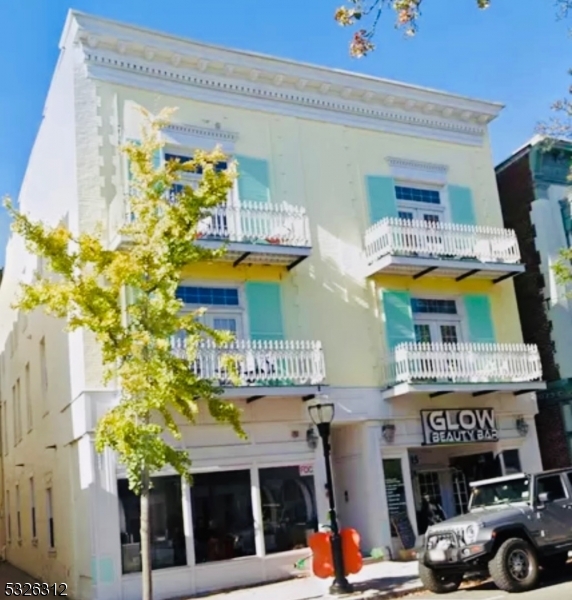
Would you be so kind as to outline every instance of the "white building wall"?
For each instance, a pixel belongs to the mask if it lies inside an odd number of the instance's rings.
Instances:
[[[539,198],[532,202],[531,220],[536,230],[536,236],[535,243],[541,259],[541,271],[545,279],[546,285],[545,291],[547,315],[552,323],[552,338],[555,342],[556,362],[559,366],[561,378],[567,378],[572,377],[572,308],[570,296],[572,289],[571,285],[564,286],[558,283],[553,269],[559,258],[561,249],[567,247],[567,243],[560,208],[559,201],[568,197],[569,188],[561,185],[550,185],[547,190],[538,192]]]
[[[11,308],[20,281],[29,281],[35,271],[44,267],[29,256],[18,238],[12,237],[7,248],[6,267],[0,293],[0,348],[4,348],[1,399],[9,408],[6,416],[8,453],[4,457],[6,489],[10,491],[12,512],[14,508],[15,485],[19,485],[21,501],[22,540],[17,539],[15,514],[12,518],[12,537],[5,554],[12,563],[44,581],[69,583],[69,595],[80,600],[91,597],[91,570],[83,539],[84,500],[74,484],[78,477],[77,449],[73,441],[73,430],[69,408],[72,397],[72,388],[85,387],[77,380],[82,378],[81,354],[72,337],[63,332],[63,323],[38,311],[29,315],[19,314]],[[78,223],[77,198],[78,192],[76,157],[79,132],[72,117],[76,111],[77,74],[81,72],[81,57],[75,47],[62,50],[45,106],[44,113],[18,198],[21,210],[53,226],[63,221],[76,232]],[[19,378],[21,387],[22,440],[16,445],[11,389]],[[47,488],[52,488],[55,548],[48,548]],[[33,420],[30,431],[27,422],[25,367],[30,364],[30,393]],[[30,477],[34,478],[37,538],[32,540]],[[45,339],[47,384],[43,384],[39,353],[41,339]]]

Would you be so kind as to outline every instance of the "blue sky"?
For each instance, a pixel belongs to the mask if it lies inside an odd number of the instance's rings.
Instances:
[[[567,30],[572,22],[557,22],[551,2],[535,0],[494,0],[488,11],[477,11],[474,0],[426,0],[419,35],[409,40],[393,29],[393,15],[388,15],[382,24],[376,53],[362,60],[350,59],[347,49],[348,33],[333,22],[332,13],[341,0],[291,0],[280,2],[257,0],[219,0],[212,2],[189,0],[177,3],[157,4],[148,0],[77,0],[72,6],[65,0],[29,0],[22,2],[0,1],[0,195],[8,194],[17,197],[29,154],[42,114],[45,97],[58,54],[58,42],[68,9],[72,8],[208,42],[346,69],[502,102],[508,105],[491,128],[494,158],[498,162],[532,135],[538,121],[549,116],[551,102],[565,94],[571,82],[567,72],[572,65],[572,41]],[[4,261],[4,248],[8,224],[3,213],[0,217],[0,266]]]

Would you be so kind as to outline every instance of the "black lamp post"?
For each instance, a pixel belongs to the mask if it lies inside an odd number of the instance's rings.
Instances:
[[[329,512],[331,528],[331,543],[334,572],[334,581],[330,589],[330,593],[335,594],[345,594],[353,592],[353,586],[346,580],[344,569],[344,563],[341,537],[339,531],[336,512],[332,476],[330,456],[330,445],[329,441],[331,426],[335,412],[335,407],[333,403],[317,403],[319,404],[310,405],[308,409],[312,421],[316,426],[322,442],[326,472],[326,481],[330,509]]]

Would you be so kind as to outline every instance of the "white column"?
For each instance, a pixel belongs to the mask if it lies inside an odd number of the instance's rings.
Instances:
[[[185,539],[187,565],[195,565],[196,561],[194,543],[194,535],[192,513],[191,493],[189,484],[183,478],[182,483],[182,501],[183,523]]]
[[[329,522],[329,502],[326,491],[326,481],[325,464],[323,456],[323,451],[322,440],[320,438],[314,454],[314,477],[316,496],[316,503],[318,526]]]
[[[368,522],[368,531],[359,532],[363,538],[364,547],[371,548],[391,548],[391,533],[388,514],[381,450],[381,426],[377,423],[364,426],[363,447],[363,461],[362,466],[365,476],[363,480],[364,484],[364,489],[353,491],[364,495],[367,504]]]
[[[250,468],[251,484],[251,496],[254,525],[256,555],[262,558],[265,554],[265,546],[263,520],[259,473],[257,465]]]
[[[101,454],[96,453],[90,439],[90,446],[95,475],[91,495],[91,509],[94,526],[94,542],[95,554],[92,560],[92,570],[96,576],[97,600],[121,600],[122,595],[121,584],[122,571],[119,514],[119,501],[117,491],[116,461],[114,455],[110,450],[106,450]]]
[[[408,516],[415,534],[418,535],[417,524],[415,500],[413,489],[408,449],[405,449],[401,457],[402,474],[403,476],[406,496]]]

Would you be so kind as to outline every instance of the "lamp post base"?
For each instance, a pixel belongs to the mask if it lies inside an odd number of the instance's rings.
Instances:
[[[354,591],[353,585],[348,582],[349,581],[345,580],[339,581],[334,581],[330,587],[328,592],[332,595],[338,595],[349,594]]]

